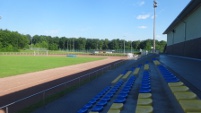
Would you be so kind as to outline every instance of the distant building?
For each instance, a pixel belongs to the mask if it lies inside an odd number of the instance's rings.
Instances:
[[[102,53],[105,54],[103,53],[110,54],[111,54],[115,51],[113,50],[96,50],[91,53],[93,54],[97,54]]]
[[[197,58],[201,58],[201,0],[191,0],[189,3],[183,10],[170,25],[164,32],[163,34],[167,34],[167,48],[166,46],[165,52],[168,54],[172,54],[177,55],[190,57]]]

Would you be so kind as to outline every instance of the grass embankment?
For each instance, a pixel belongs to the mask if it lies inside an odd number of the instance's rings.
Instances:
[[[104,59],[102,58],[95,58],[89,57],[91,58],[85,57],[78,57],[74,58],[64,57],[43,56],[0,56],[0,78],[4,77],[13,76],[19,74],[27,73],[32,72],[40,71],[42,70],[49,69],[53,68],[66,66],[83,63],[92,61]]]

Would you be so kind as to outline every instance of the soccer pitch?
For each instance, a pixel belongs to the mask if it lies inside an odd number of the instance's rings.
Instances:
[[[61,56],[0,56],[0,78],[17,75],[20,74],[28,73],[33,72],[49,69],[54,68],[66,66],[77,64],[94,61],[104,59],[102,58],[84,57],[79,57],[73,58]]]

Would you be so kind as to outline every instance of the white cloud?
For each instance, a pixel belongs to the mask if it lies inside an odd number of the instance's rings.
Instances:
[[[141,1],[140,3],[139,1],[139,6],[143,6],[145,3],[145,1]]]
[[[146,26],[138,26],[139,29],[146,29],[148,27]]]
[[[142,20],[149,18],[150,16],[150,14],[146,14],[142,15],[138,15],[136,18],[140,20],[141,20],[144,19]]]
[[[144,5],[145,4],[145,0],[139,0],[133,4],[133,6],[137,7],[141,6],[140,7]]]

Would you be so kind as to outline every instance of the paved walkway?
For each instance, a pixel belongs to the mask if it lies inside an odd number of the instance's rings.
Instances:
[[[184,57],[175,56],[171,55],[160,55],[159,58],[159,60],[163,63],[170,69],[175,72],[175,74],[179,76],[182,81],[193,90],[193,92],[197,93],[197,94],[201,99],[201,59],[195,59]]]

